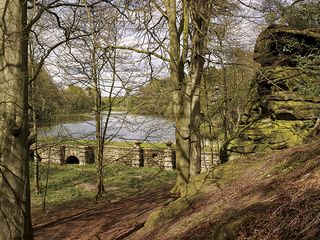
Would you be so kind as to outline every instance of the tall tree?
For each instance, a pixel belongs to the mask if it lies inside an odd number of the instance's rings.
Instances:
[[[0,124],[0,196],[0,227],[1,225],[0,239],[32,239],[32,229],[30,211],[29,166],[28,162],[29,158],[29,147],[30,141],[28,130],[28,54],[27,9],[27,1],[23,0],[5,0],[0,2],[0,42],[1,46],[0,59],[0,101],[1,105]]]
[[[199,132],[200,116],[200,85],[203,73],[203,68],[205,59],[206,45],[210,9],[212,9],[212,1],[195,0],[191,1],[186,0],[182,1],[182,13],[180,21],[177,21],[177,0],[169,0],[164,3],[166,9],[170,40],[169,44],[170,64],[170,73],[171,81],[175,83],[176,89],[173,94],[176,128],[177,162],[177,167],[178,173],[176,185],[176,189],[181,191],[183,186],[189,182],[190,178],[195,176],[200,172],[201,154],[200,136]],[[189,39],[190,32],[192,32],[191,38]],[[190,58],[187,58],[190,50]],[[188,66],[188,72],[185,71]],[[180,22],[180,26],[176,25]]]
[[[36,79],[41,70],[45,60],[54,49],[69,40],[79,37],[72,35],[72,26],[66,26],[62,24],[61,19],[54,9],[65,7],[84,7],[79,1],[71,2],[58,0],[50,1],[6,0],[0,1],[0,76],[0,144],[0,222],[1,230],[0,239],[33,239],[30,211],[29,166],[29,148],[34,139],[34,134],[29,134],[28,113],[28,84]],[[39,20],[45,12],[49,14],[56,20],[57,28],[63,31],[65,39],[53,44],[46,49],[42,45],[43,54],[36,69],[32,77],[28,76],[28,40],[30,32],[35,32],[31,29]],[[28,20],[27,13],[28,8],[32,10],[32,14],[30,14]],[[39,37],[37,41],[39,44]]]
[[[152,0],[140,2],[129,2],[126,7],[129,9],[127,17],[130,21],[136,15],[138,23],[136,29],[141,35],[137,34],[138,41],[134,46],[110,46],[119,49],[132,50],[145,55],[148,60],[152,57],[156,57],[168,63],[170,79],[174,86],[171,90],[173,97],[174,114],[176,130],[177,166],[178,175],[176,185],[174,189],[183,193],[186,186],[192,178],[200,172],[201,155],[200,134],[201,115],[200,110],[200,85],[203,73],[205,59],[207,55],[208,30],[212,21],[225,6],[227,6],[226,1],[212,0],[207,1],[201,0]],[[155,71],[154,62],[150,59],[149,63],[151,70],[151,74]],[[121,13],[127,13],[119,9]],[[130,12],[130,8],[135,10]]]

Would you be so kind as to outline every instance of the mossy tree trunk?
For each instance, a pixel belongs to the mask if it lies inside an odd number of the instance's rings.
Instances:
[[[29,166],[28,120],[28,50],[26,26],[27,20],[27,2],[24,0],[2,0],[0,3],[0,42],[1,46],[0,51],[0,102],[1,106],[0,121],[0,214],[0,239],[8,240],[11,239],[33,239],[30,211]]]
[[[176,166],[178,172],[176,186],[178,191],[181,185],[182,186],[187,184],[189,180],[189,171],[190,163],[188,129],[188,117],[190,114],[189,109],[185,100],[185,93],[184,66],[186,59],[188,39],[186,35],[188,32],[188,23],[183,26],[183,33],[186,38],[183,42],[184,47],[182,56],[181,57],[180,42],[180,37],[176,22],[177,17],[176,10],[176,0],[168,0],[166,3],[166,7],[168,14],[168,22],[170,41],[170,74],[171,80],[175,85],[175,90],[173,94],[174,108],[176,129],[175,133],[176,139],[176,148],[177,146],[176,157],[177,161]],[[183,15],[186,23],[188,20],[188,14],[185,6]]]
[[[190,119],[190,176],[194,177],[201,172],[201,144],[200,125],[201,121],[200,102],[200,91],[201,81],[203,77],[204,69],[205,55],[207,47],[207,36],[206,36],[208,29],[208,18],[206,18],[207,12],[210,8],[206,8],[210,6],[210,1],[205,2],[197,0],[199,1],[191,1],[191,7],[192,24],[194,31],[191,40],[191,51],[190,68],[188,76],[189,80],[188,88],[187,89],[187,93],[190,97],[190,112],[191,110]]]
[[[206,47],[207,19],[206,19],[208,8],[210,5],[210,1],[183,1],[183,11],[181,21],[179,21],[180,26],[177,26],[177,4],[176,0],[168,0],[164,3],[167,10],[167,16],[170,40],[169,44],[170,60],[170,76],[172,81],[175,85],[174,95],[173,95],[176,130],[176,141],[177,151],[176,149],[177,169],[178,172],[176,184],[173,191],[179,191],[183,194],[190,179],[200,173],[201,167],[200,122],[200,85],[203,73],[204,58]],[[192,30],[192,38],[188,36]],[[190,51],[191,57],[187,56]],[[186,62],[189,58],[189,63]]]

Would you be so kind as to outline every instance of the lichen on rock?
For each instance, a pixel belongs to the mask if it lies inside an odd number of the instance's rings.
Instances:
[[[224,152],[227,152],[227,156],[237,153],[242,154],[280,149],[300,144],[308,141],[311,135],[314,135],[316,122],[320,117],[320,29],[299,30],[290,28],[286,26],[279,26],[273,25],[262,32],[257,39],[254,58],[261,66],[251,83],[250,97],[243,114],[241,118],[241,124],[236,138],[229,141],[225,146]]]

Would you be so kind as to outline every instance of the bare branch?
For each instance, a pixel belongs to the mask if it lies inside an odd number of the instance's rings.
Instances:
[[[158,58],[164,61],[168,62],[171,60],[155,52],[151,51],[149,51],[132,47],[126,46],[114,46],[110,45],[110,46],[104,48],[102,48],[106,50],[111,49],[118,49],[134,51],[134,52],[144,54],[150,55]]]

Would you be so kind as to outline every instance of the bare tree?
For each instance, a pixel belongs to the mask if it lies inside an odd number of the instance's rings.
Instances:
[[[96,153],[97,169],[97,187],[96,202],[100,198],[105,191],[104,182],[104,146],[107,140],[107,131],[113,106],[113,99],[122,91],[126,84],[119,75],[116,70],[117,49],[103,49],[99,46],[108,44],[117,45],[117,19],[118,15],[113,8],[109,8],[104,5],[97,4],[94,8],[79,9],[77,15],[79,31],[87,33],[89,35],[79,38],[73,42],[67,44],[67,52],[64,56],[64,61],[60,67],[63,69],[67,77],[75,84],[81,85],[87,88],[92,96],[94,104],[95,128]],[[63,66],[66,61],[69,61],[69,66]],[[103,104],[103,98],[108,101]],[[120,83],[121,87],[117,87]]]

